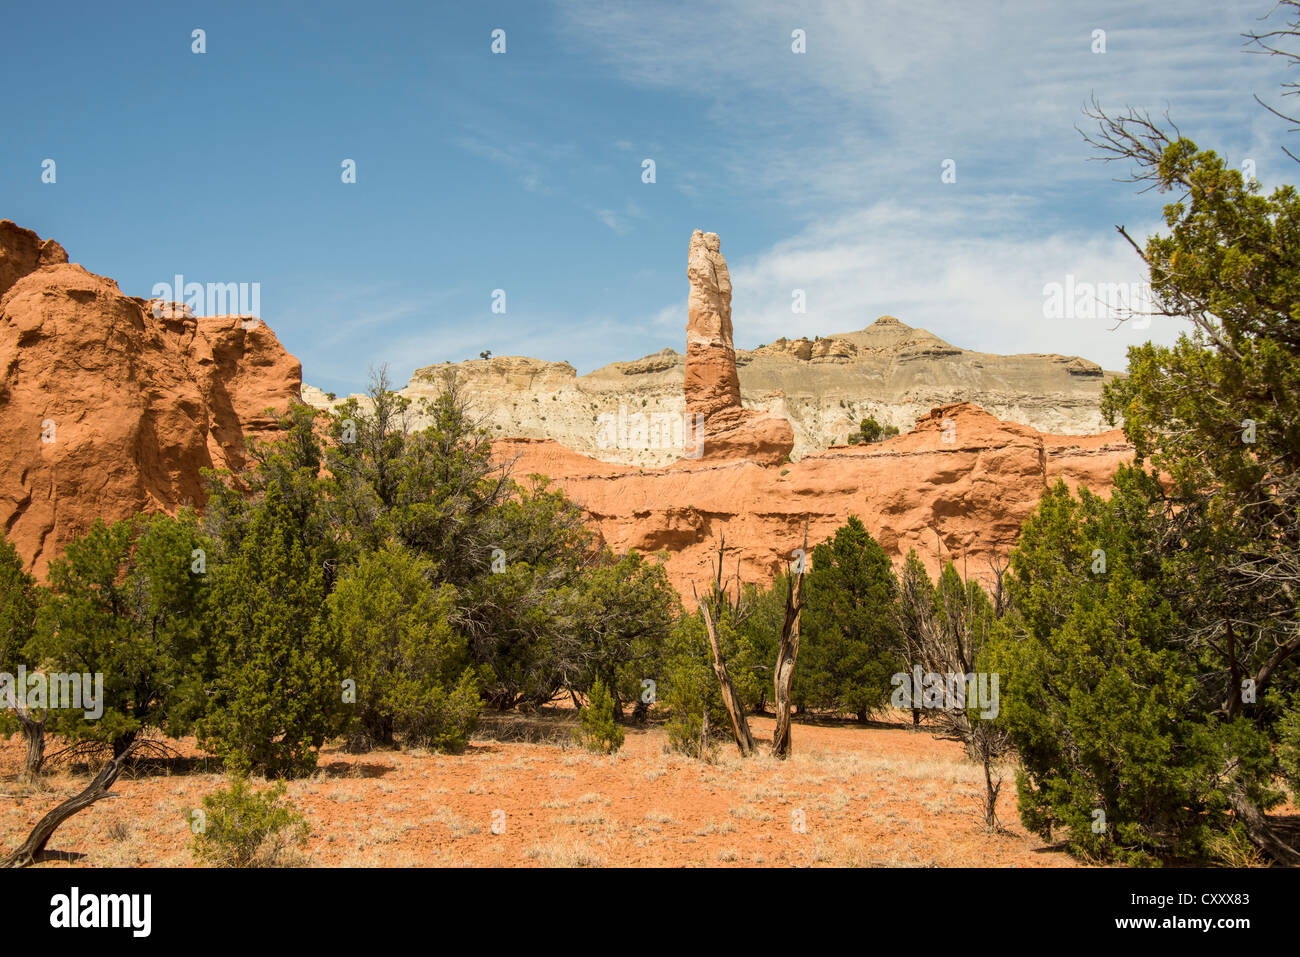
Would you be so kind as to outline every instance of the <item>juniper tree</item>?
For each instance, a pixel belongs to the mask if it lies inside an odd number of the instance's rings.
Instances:
[[[201,742],[237,771],[257,767],[279,775],[314,768],[317,749],[345,726],[342,650],[326,619],[325,569],[321,550],[305,547],[302,518],[283,494],[278,480],[271,480],[262,499],[250,510],[244,533],[233,553],[216,571],[213,587],[213,630],[209,637],[219,665],[210,686],[208,707],[197,728]]]
[[[589,691],[587,705],[580,709],[580,727],[578,735],[584,747],[595,752],[609,754],[621,749],[626,734],[615,718],[615,702],[601,679],[597,678]]]
[[[864,722],[869,714],[885,706],[890,696],[892,675],[903,669],[895,610],[899,588],[888,556],[857,516],[850,516],[830,540],[814,547],[806,580],[800,655],[794,681],[794,700],[807,706],[848,711]]]
[[[463,748],[476,723],[481,706],[476,675],[470,663],[465,639],[448,620],[455,606],[455,587],[448,584],[432,586],[432,563],[393,541],[378,550],[365,554],[343,574],[327,603],[330,629],[336,637],[344,672],[355,685],[354,722],[369,743],[393,745],[396,732],[407,746],[424,746],[455,751]]]
[[[1005,622],[994,655],[1005,680],[1002,697],[1003,721],[1022,760],[1017,782],[1022,820],[1033,831],[1048,839],[1061,830],[1070,848],[1096,858],[1115,857],[1142,862],[1207,854],[1213,837],[1239,826],[1233,807],[1238,792],[1253,805],[1266,808],[1281,799],[1271,783],[1276,768],[1266,724],[1245,715],[1214,716],[1218,693],[1211,671],[1213,655],[1189,639],[1201,620],[1200,599],[1184,585],[1214,555],[1202,519],[1169,502],[1157,478],[1136,468],[1122,468],[1108,501],[1081,489],[1076,498],[1061,482],[1045,493],[1013,553],[1008,584],[1016,610]]]
[[[34,662],[51,671],[87,675],[103,681],[103,715],[88,720],[83,709],[62,709],[48,713],[47,727],[76,741],[94,741],[111,745],[115,757],[122,754],[144,727],[151,727],[177,734],[187,733],[194,714],[206,637],[208,579],[204,571],[209,544],[190,512],[183,512],[175,518],[159,515],[107,525],[98,519],[86,534],[70,542],[63,556],[50,563],[48,589],[40,608],[30,654]]]
[[[1267,702],[1285,700],[1296,685],[1300,640],[1300,321],[1300,197],[1289,184],[1268,192],[1215,152],[1199,148],[1168,119],[1157,121],[1136,109],[1112,115],[1095,104],[1089,112],[1098,129],[1087,137],[1102,158],[1128,163],[1133,181],[1171,196],[1163,210],[1166,232],[1140,243],[1118,226],[1148,270],[1154,302],[1149,313],[1181,323],[1183,330],[1174,346],[1143,345],[1129,350],[1129,375],[1106,387],[1102,408],[1114,423],[1120,419],[1140,461],[1168,476],[1167,498],[1178,518],[1169,533],[1197,543],[1198,550],[1181,549],[1181,574],[1164,580],[1173,601],[1188,608],[1183,649],[1200,670],[1208,699],[1194,719],[1211,728],[1237,726],[1239,717],[1271,739],[1279,712]],[[1264,819],[1253,758],[1228,750],[1220,770],[1236,812],[1257,845],[1279,860],[1300,864],[1300,850],[1281,839]],[[1300,30],[1296,3],[1277,7],[1293,19],[1265,35],[1264,46],[1295,62]]]
[[[31,667],[30,644],[34,635],[38,592],[34,578],[27,572],[20,555],[7,538],[0,537],[0,673],[14,676],[21,665]],[[25,743],[24,778],[34,780],[40,773],[44,758],[44,714],[30,711],[24,701],[19,700],[19,689],[14,688],[14,701],[0,700],[0,729],[7,733],[11,730],[9,708],[13,708],[12,719],[20,726]]]

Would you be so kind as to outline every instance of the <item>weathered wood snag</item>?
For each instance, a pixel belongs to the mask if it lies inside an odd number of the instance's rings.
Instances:
[[[21,726],[23,739],[26,745],[22,776],[23,783],[36,784],[39,780],[45,757],[45,722],[37,718],[23,704],[15,707],[15,713]]]
[[[808,524],[806,519],[802,555],[793,572],[787,596],[785,616],[778,648],[774,677],[776,721],[773,739],[773,755],[782,759],[788,757],[792,750],[791,729],[791,685],[799,647],[799,630],[801,613],[803,605],[803,582],[808,560],[807,549]]]
[[[1259,806],[1246,794],[1244,789],[1238,785],[1233,788],[1230,794],[1230,799],[1234,812],[1245,828],[1247,835],[1252,842],[1281,865],[1289,867],[1300,867],[1300,853],[1278,835]]]
[[[731,720],[733,733],[739,751],[742,757],[749,757],[755,752],[754,740],[742,705],[735,690],[723,659],[719,642],[707,602],[700,604],[711,651],[714,670],[719,682],[723,704]]]
[[[89,786],[77,795],[60,804],[44,816],[36,825],[26,840],[12,853],[0,862],[0,868],[19,868],[28,866],[40,859],[46,845],[55,831],[64,821],[102,799],[114,796],[110,791],[126,762],[141,742],[135,742],[101,769]]]
[[[730,605],[722,583],[722,566],[725,543],[725,535],[720,543],[715,583],[711,593],[706,600],[698,602],[702,615],[710,648],[714,672],[718,679],[723,704],[731,720],[733,736],[742,757],[750,757],[755,751],[754,739],[748,724],[743,705],[736,692],[725,663],[715,625],[714,612],[720,617],[723,608]],[[740,616],[739,596],[736,607],[730,610],[734,619]]]

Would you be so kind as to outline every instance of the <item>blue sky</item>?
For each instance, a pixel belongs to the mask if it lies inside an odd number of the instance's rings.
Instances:
[[[363,388],[369,367],[386,361],[399,382],[418,366],[493,352],[571,361],[580,372],[668,347],[684,349],[687,241],[693,228],[718,232],[733,275],[737,346],[857,329],[888,313],[970,349],[1078,354],[1121,369],[1127,343],[1176,334],[1169,325],[1115,331],[1106,319],[1044,319],[1042,286],[1052,281],[1133,282],[1143,277],[1136,259],[1114,232],[1116,222],[1144,234],[1158,226],[1161,198],[1113,181],[1123,170],[1093,161],[1075,128],[1087,99],[1172,113],[1185,134],[1238,164],[1250,158],[1266,188],[1295,177],[1280,149],[1286,130],[1252,101],[1255,92],[1275,103],[1282,65],[1244,52],[1240,36],[1269,11],[1269,0],[1181,0],[1176,5],[1115,2],[737,2],[595,3],[81,3],[9,5],[0,44],[10,85],[0,146],[0,215],[63,242],[72,259],[142,297],[177,273],[197,282],[260,282],[262,316],[303,364],[307,382],[340,392]],[[341,183],[342,160],[356,160],[357,183]],[[506,290],[506,314],[491,313],[492,290]],[[792,289],[805,289],[807,312],[791,313]],[[506,53],[491,53],[491,31],[506,30]],[[207,53],[191,53],[193,29],[205,30]],[[41,183],[41,163],[56,160],[57,182]],[[807,53],[792,53],[792,30],[805,30]],[[656,183],[642,183],[643,159],[656,161]],[[956,161],[956,183],[940,182],[945,159]],[[1106,31],[1106,53],[1091,52],[1096,29]]]

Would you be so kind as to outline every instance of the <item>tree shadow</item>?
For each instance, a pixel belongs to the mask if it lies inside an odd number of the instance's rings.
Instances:
[[[58,862],[68,864],[76,864],[88,856],[83,852],[51,850],[47,848],[34,858],[32,866],[38,865],[49,862]]]
[[[1293,814],[1275,814],[1267,815],[1267,819],[1279,838],[1292,847],[1300,847],[1300,813]]]
[[[328,764],[319,765],[317,770],[332,779],[356,778],[361,779],[381,778],[391,773],[394,769],[392,765],[369,762],[356,762],[334,761]]]

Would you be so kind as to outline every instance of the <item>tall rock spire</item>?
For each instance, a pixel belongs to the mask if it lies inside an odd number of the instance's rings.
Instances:
[[[690,285],[686,356],[685,387],[686,408],[689,413],[700,413],[708,417],[726,409],[741,406],[739,381],[736,369],[731,316],[732,287],[726,262],[720,251],[720,241],[717,234],[696,230],[690,239],[687,273]]]
[[[701,417],[702,425],[696,440],[703,444],[696,459],[748,459],[767,466],[783,462],[793,449],[793,429],[786,418],[743,408],[735,359],[731,313],[732,286],[718,235],[695,230],[689,244],[687,273],[690,285],[685,376],[685,402],[688,415]]]

